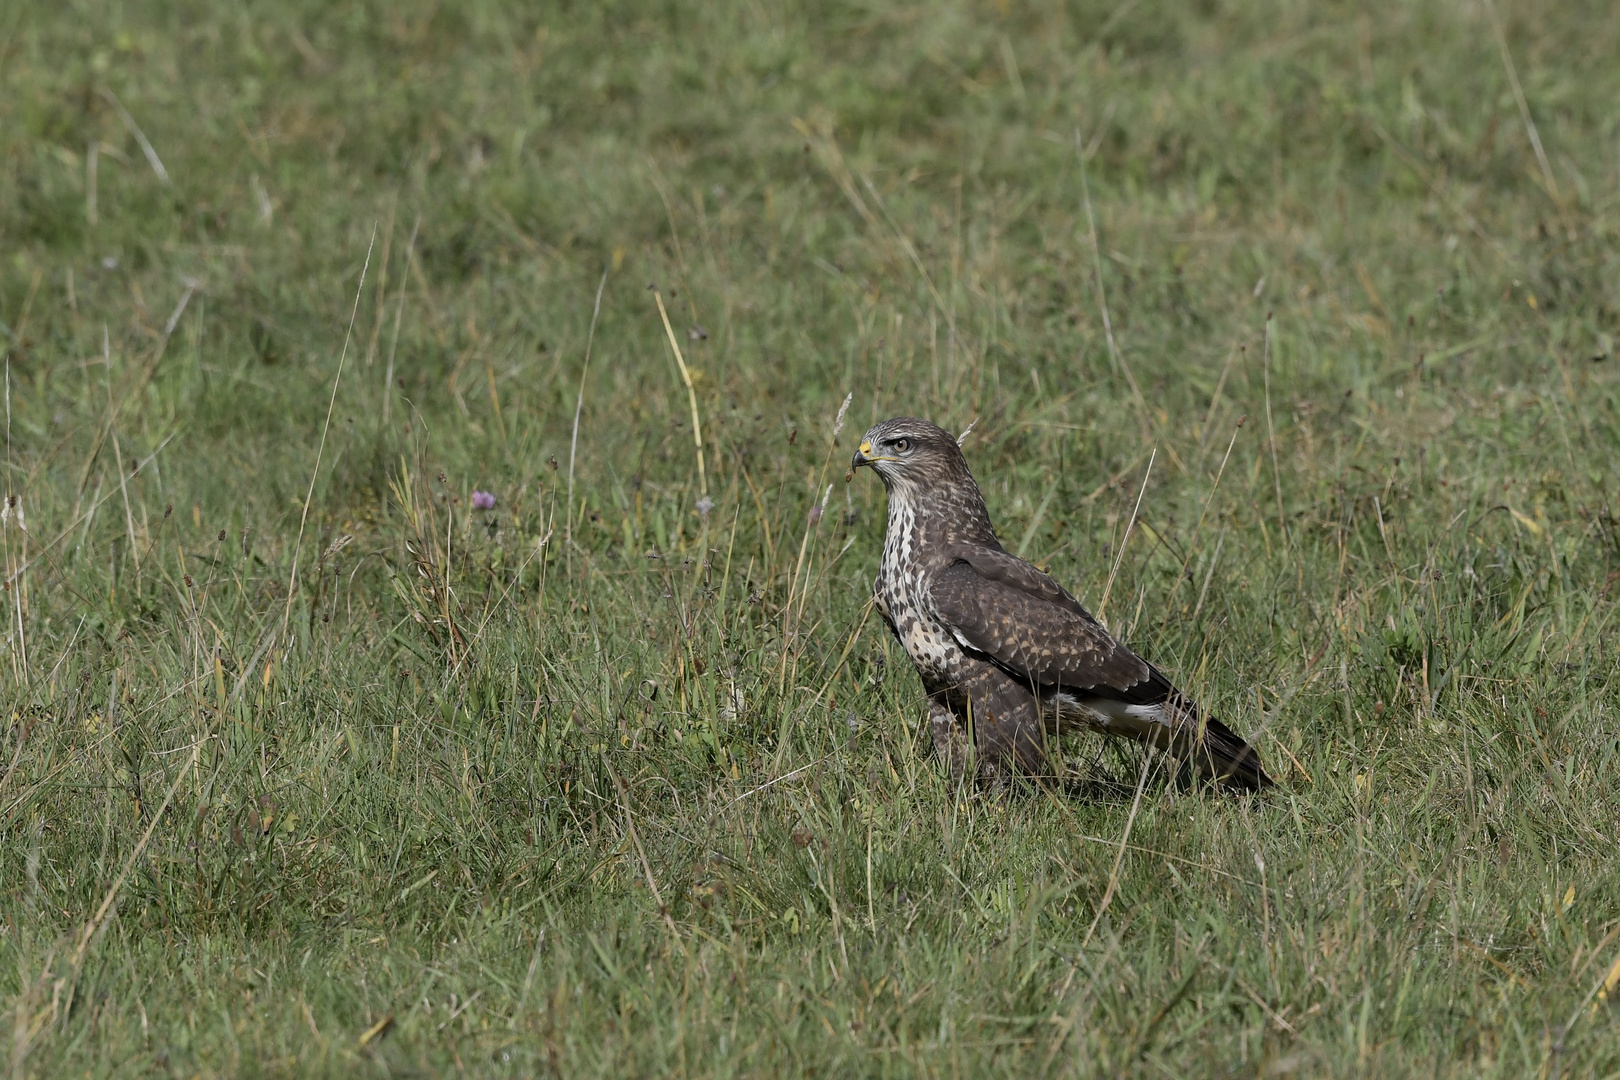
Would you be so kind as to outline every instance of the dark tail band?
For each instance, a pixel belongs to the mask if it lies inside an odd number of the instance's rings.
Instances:
[[[1251,745],[1214,718],[1204,718],[1203,723],[1203,738],[1195,753],[1197,769],[1209,778],[1225,786],[1254,791],[1262,790],[1275,784],[1262,767],[1259,754]]]

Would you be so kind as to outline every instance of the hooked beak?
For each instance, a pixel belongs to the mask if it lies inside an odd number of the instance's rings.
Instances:
[[[852,456],[851,465],[851,470],[865,466],[870,466],[874,460],[869,456],[872,449],[870,441],[863,441]]]

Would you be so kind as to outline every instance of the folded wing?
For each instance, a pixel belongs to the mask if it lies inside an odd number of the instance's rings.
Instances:
[[[1073,691],[1134,705],[1164,706],[1151,712],[1169,735],[1178,755],[1190,756],[1203,774],[1237,787],[1259,789],[1271,784],[1254,749],[1219,721],[1200,712],[1162,673],[1120,643],[1050,576],[1001,549],[978,546],[954,550],[954,561],[932,577],[932,599],[936,613],[963,645],[984,654],[1007,673],[1033,689]]]
[[[1006,551],[980,546],[957,549],[954,561],[931,579],[931,593],[937,616],[950,627],[963,645],[981,652],[1022,681],[1041,688],[1076,690],[1132,703],[1158,703],[1174,690],[1159,672],[1112,637],[1074,598],[1049,576]]]

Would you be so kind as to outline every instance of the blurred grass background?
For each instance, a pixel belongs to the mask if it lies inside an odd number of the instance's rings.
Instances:
[[[1614,1076],[1620,1067],[1615,664],[1616,335],[1620,333],[1620,11],[1607,3],[931,3],[32,3],[0,15],[0,333],[7,347],[0,974],[12,1076],[409,1074]],[[881,490],[839,477],[861,428],[889,414],[921,414],[960,431],[1007,546],[1038,560],[1095,608],[1118,559],[1106,620],[1258,745],[1281,787],[1252,801],[1178,790],[1156,775],[1133,807],[1142,758],[1079,736],[1065,747],[1078,793],[988,798],[952,789],[930,760],[917,679],[865,608],[884,524]],[[699,478],[690,403],[649,286],[656,284],[691,376],[705,458]]]

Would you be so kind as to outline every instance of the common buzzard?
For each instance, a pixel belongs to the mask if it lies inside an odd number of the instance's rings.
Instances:
[[[853,458],[851,468],[872,467],[888,490],[888,521],[880,569],[874,585],[875,606],[914,663],[928,695],[934,747],[954,776],[961,776],[974,756],[981,779],[1014,765],[1036,776],[1050,773],[1044,740],[1069,727],[1088,727],[1153,745],[1192,765],[1202,776],[1234,788],[1259,789],[1271,784],[1255,749],[1181,693],[1163,673],[1119,642],[1052,577],[1005,550],[998,541],[980,491],[954,437],[926,420],[896,417],[868,430]]]

